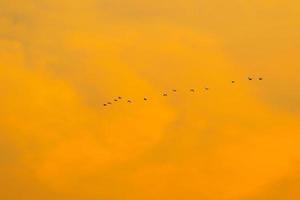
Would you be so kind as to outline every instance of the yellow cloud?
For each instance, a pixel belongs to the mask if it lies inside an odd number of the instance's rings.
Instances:
[[[299,49],[298,16],[293,14],[300,9],[298,3],[291,1],[292,6],[284,7],[287,3],[263,1],[244,2],[152,1],[74,1],[23,1],[14,2],[2,0],[0,4],[0,98],[0,169],[0,198],[5,199],[164,199],[262,199],[275,196],[279,199],[296,199],[300,193],[292,188],[299,185],[297,168],[300,155],[299,142],[299,95],[297,91],[299,86],[297,53]],[[122,95],[122,100],[115,103],[112,99]],[[113,105],[105,108],[102,104],[112,101]],[[167,97],[162,96],[162,92],[169,92]],[[247,81],[248,76],[253,77],[254,81]],[[261,76],[265,77],[263,81],[256,80]],[[193,87],[196,93],[188,92]],[[129,98],[133,104],[126,103]],[[280,20],[272,21],[273,17]]]

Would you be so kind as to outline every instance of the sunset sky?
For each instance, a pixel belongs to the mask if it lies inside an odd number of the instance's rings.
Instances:
[[[294,0],[84,0],[0,0],[0,200],[300,200],[300,0]],[[103,104],[121,95],[122,100],[104,108]],[[162,96],[163,92],[170,92],[167,97]],[[133,100],[131,104],[126,103],[127,99]],[[188,91],[194,87],[194,94]],[[145,96],[149,101],[142,101]]]

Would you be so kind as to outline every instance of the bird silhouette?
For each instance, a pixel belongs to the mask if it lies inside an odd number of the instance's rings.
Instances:
[[[122,97],[120,96],[113,98],[113,100],[103,104],[103,106],[108,106],[114,103],[111,102],[116,102],[122,99]],[[168,92],[164,92],[161,94],[165,97],[169,95]],[[255,79],[257,78],[255,77],[256,78],[251,77],[247,77],[248,80],[251,81]],[[189,91],[190,92],[194,93],[195,91],[195,89],[194,88],[190,88]],[[210,88],[208,87],[204,87],[205,92],[206,91],[210,90]],[[257,79],[260,81],[264,80],[263,79],[263,77],[258,77]],[[144,102],[145,101],[148,101],[148,97],[143,97]],[[231,80],[232,85],[233,84],[237,82],[235,80]],[[131,103],[133,102],[129,99],[127,99],[127,103]],[[177,89],[172,89],[171,92],[177,92]],[[99,104],[96,104],[96,106],[99,106]]]

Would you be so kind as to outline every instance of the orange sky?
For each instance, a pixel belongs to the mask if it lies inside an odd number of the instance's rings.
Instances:
[[[159,0],[81,0],[0,0],[0,199],[11,200],[181,200],[298,200],[300,183],[300,58],[300,1],[258,0],[247,1],[229,0],[177,0],[171,1]],[[129,105],[123,101],[105,109],[102,104],[119,95],[132,99],[134,103]],[[160,94],[174,88],[178,89],[177,93],[163,98]],[[188,88],[196,88],[196,94],[189,93]],[[149,97],[147,104],[141,99],[145,96]],[[256,80],[248,81],[247,76],[253,76]],[[264,81],[256,81],[259,76],[264,76]],[[203,87],[211,87],[210,91],[204,92]],[[236,80],[236,84],[231,84],[230,80]]]

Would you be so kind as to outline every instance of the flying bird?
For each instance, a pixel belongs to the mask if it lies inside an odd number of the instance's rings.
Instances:
[[[122,99],[122,97],[120,96],[116,97],[112,100],[115,102],[116,102]],[[104,103],[103,106],[108,106],[112,104],[112,102],[106,102],[108,103]],[[192,88],[188,90],[193,93],[196,91],[194,90],[196,89]],[[161,94],[164,96],[168,96],[168,92],[165,92]],[[255,78],[251,77],[247,77],[249,81],[251,81]],[[148,98],[147,97],[143,97],[144,102],[145,101],[148,101]],[[210,89],[209,87],[205,87],[204,90],[208,91]],[[258,80],[262,81],[263,79],[263,77],[258,77]],[[237,82],[235,80],[231,80],[232,85],[233,84]],[[171,91],[175,93],[176,91],[177,93],[177,89],[172,89]],[[133,102],[129,99],[128,98],[127,103],[131,103]],[[96,104],[97,107],[100,104]]]

